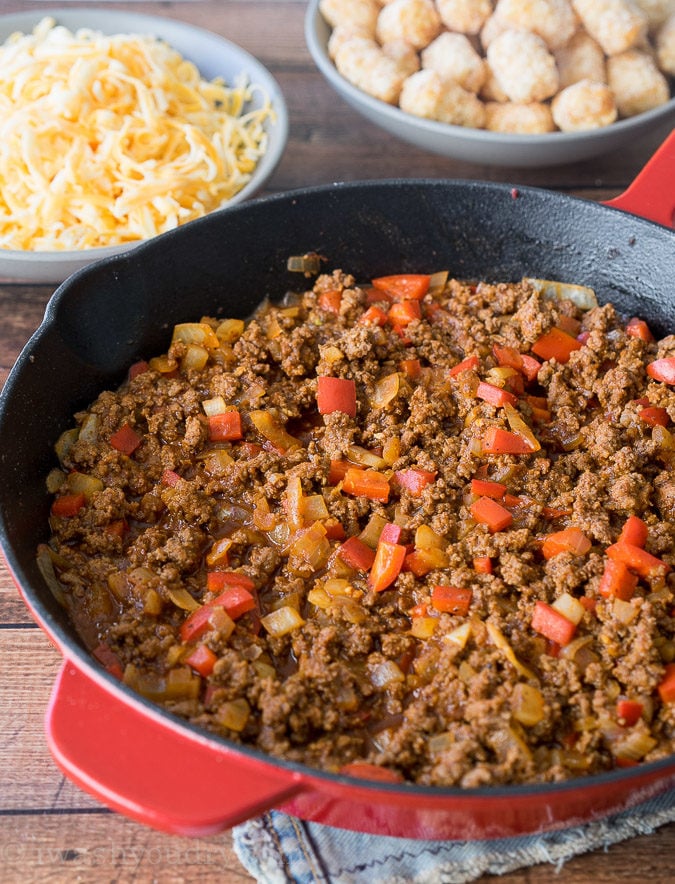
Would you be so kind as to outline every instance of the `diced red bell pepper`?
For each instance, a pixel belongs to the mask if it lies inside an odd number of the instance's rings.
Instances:
[[[669,384],[675,384],[675,357],[666,357],[654,361],[648,364],[646,370],[648,375],[655,380]]]
[[[477,397],[496,407],[502,407],[507,403],[514,406],[517,402],[517,397],[513,394],[504,389],[488,383],[480,381],[476,393]]]
[[[541,363],[529,354],[522,354],[523,367],[522,370],[527,380],[531,382],[535,381],[541,368]]]
[[[607,559],[597,591],[605,598],[615,597],[628,602],[633,596],[637,587],[638,579],[637,575],[630,571],[623,562],[611,559]]]
[[[118,519],[110,522],[105,528],[105,532],[110,536],[122,538],[129,529],[128,524],[125,519]]]
[[[437,585],[433,587],[431,594],[431,603],[433,608],[438,611],[465,616],[469,610],[472,598],[472,590],[468,588],[442,585]]]
[[[401,538],[402,530],[400,526],[390,522],[390,523],[385,524],[381,532],[378,540],[393,543],[399,543]]]
[[[365,470],[351,467],[345,473],[342,487],[345,492],[358,497],[364,497],[386,503],[389,499],[390,487],[387,477],[375,470],[369,469]]]
[[[324,524],[326,532],[326,537],[330,540],[344,540],[346,536],[346,533],[342,523],[337,520],[327,520]]]
[[[119,659],[117,655],[106,642],[102,642],[92,650],[92,654],[104,667],[107,671],[116,678],[122,679],[123,675],[123,670]]]
[[[209,440],[213,442],[226,441],[236,441],[241,440],[243,436],[241,416],[239,412],[235,410],[230,410],[208,417]]]
[[[386,311],[374,304],[366,309],[359,319],[359,323],[364,324],[372,324],[380,326],[384,326],[388,322],[388,317]]]
[[[352,536],[345,541],[338,549],[337,555],[341,559],[350,567],[364,572],[369,571],[372,566],[375,559],[375,551],[356,536]]]
[[[606,555],[610,558],[621,562],[641,576],[648,579],[663,577],[671,570],[670,565],[636,545],[624,542],[617,542],[606,549]]]
[[[667,427],[670,422],[669,414],[666,408],[657,406],[649,406],[642,408],[639,412],[639,418],[650,426],[658,426]]]
[[[388,588],[398,577],[406,557],[407,550],[404,545],[379,541],[376,551],[375,558],[368,579],[368,586],[376,592],[380,592]]]
[[[425,470],[418,468],[412,468],[410,469],[396,471],[394,475],[396,482],[400,487],[405,489],[412,497],[419,497],[422,493],[425,487],[433,483],[436,477],[436,472]]]
[[[85,506],[86,500],[84,493],[77,493],[65,494],[58,497],[54,500],[51,506],[51,514],[57,517],[66,518],[75,516]]]
[[[198,646],[185,658],[185,662],[201,675],[202,677],[206,677],[212,673],[218,657],[207,645],[203,644]]]
[[[358,468],[356,465],[346,460],[331,460],[327,479],[329,484],[333,486],[344,480],[346,474],[349,469]]]
[[[474,569],[477,573],[490,574],[493,572],[493,565],[491,557],[487,556],[479,556],[473,558],[473,565]]]
[[[569,644],[576,630],[576,625],[553,607],[542,601],[536,601],[531,621],[532,629],[562,647]]]
[[[547,535],[544,539],[542,545],[542,551],[544,558],[549,559],[562,553],[569,552],[577,556],[585,555],[591,548],[591,542],[585,534],[577,527],[571,526],[560,531]]]
[[[470,506],[470,511],[473,517],[477,522],[487,525],[490,533],[496,533],[510,527],[513,523],[513,515],[504,507],[492,498],[486,497],[481,497]]]
[[[371,763],[354,761],[347,764],[340,768],[339,773],[363,779],[392,783],[399,783],[403,782],[402,776],[392,770]]]
[[[581,322],[577,319],[573,317],[565,315],[560,315],[558,320],[557,327],[575,337],[581,332]]]
[[[475,478],[471,480],[471,493],[480,496],[489,497],[498,500],[503,498],[507,490],[507,486],[495,481]]]
[[[654,338],[649,327],[645,321],[637,317],[633,317],[628,322],[626,326],[626,333],[631,336],[635,337],[648,343],[653,341]]]
[[[190,613],[179,629],[179,634],[182,641],[187,642],[197,639],[207,631],[212,628],[211,618],[214,612],[212,605],[204,605]]]
[[[142,438],[128,423],[124,423],[116,432],[111,435],[110,440],[111,446],[125,455],[129,456],[141,445]]]
[[[512,368],[518,371],[522,371],[523,366],[522,355],[517,349],[513,347],[494,344],[492,349],[494,357],[497,361],[498,365]]]
[[[354,380],[320,375],[317,379],[317,405],[320,414],[328,414],[338,411],[355,418],[357,405],[356,392],[356,385]]]
[[[172,470],[167,469],[163,471],[161,478],[161,484],[162,484],[168,487],[175,487],[181,479],[181,475]]]
[[[648,527],[642,519],[634,515],[630,515],[627,519],[622,528],[619,538],[619,542],[627,543],[641,547],[645,546],[648,536]]]
[[[616,708],[617,717],[623,725],[629,727],[634,725],[640,720],[644,708],[642,703],[637,701],[622,698],[617,701]]]
[[[144,360],[139,360],[130,366],[128,373],[128,377],[129,381],[133,380],[133,379],[149,370],[149,363]]]
[[[486,430],[481,441],[481,449],[483,454],[509,454],[520,455],[533,453],[533,449],[522,436],[513,432],[494,426],[490,426]]]
[[[675,702],[675,663],[671,662],[666,664],[663,677],[657,688],[661,700],[665,703],[671,703]]]
[[[232,620],[236,620],[244,614],[252,610],[256,607],[256,599],[249,590],[242,585],[232,585],[210,603],[213,606],[222,607]]]
[[[207,573],[207,589],[212,592],[218,592],[228,587],[242,587],[250,591],[255,589],[255,583],[249,576],[241,572],[235,571],[221,571],[215,570]]]
[[[415,379],[419,377],[421,373],[421,364],[419,359],[402,359],[399,365],[400,370],[410,378]]]
[[[377,290],[385,292],[388,296],[396,300],[419,300],[428,292],[431,279],[430,275],[416,274],[400,274],[375,278],[371,280],[372,284]]]
[[[421,318],[421,310],[419,301],[411,300],[396,301],[389,309],[388,314],[388,319],[392,326],[397,329],[403,329],[414,320]]]
[[[556,359],[557,362],[563,364],[567,362],[574,351],[581,349],[582,345],[577,339],[563,330],[557,327],[553,327],[550,331],[545,333],[533,344],[531,349],[536,355],[545,360]]]
[[[317,301],[319,308],[327,312],[331,312],[335,314],[339,314],[342,298],[342,292],[343,291],[336,289],[322,291],[319,295]]]
[[[477,369],[480,365],[480,358],[476,355],[472,355],[463,360],[449,370],[449,376],[454,377],[464,371],[473,370]]]

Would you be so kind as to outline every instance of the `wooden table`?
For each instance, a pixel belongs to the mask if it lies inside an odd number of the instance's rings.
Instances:
[[[112,813],[65,780],[50,758],[43,735],[43,715],[61,658],[29,616],[4,567],[0,566],[0,882],[143,882],[147,881],[178,882],[217,881],[227,884],[251,880],[234,855],[230,832],[198,841],[160,834]],[[136,2],[108,4],[111,8],[151,13],[191,22],[224,35],[256,55],[276,76],[290,106],[290,140],[284,157],[268,185],[269,192],[337,181],[397,177],[472,178],[551,188],[592,200],[608,199],[622,191],[665,137],[663,127],[619,152],[580,164],[531,171],[476,166],[429,154],[396,141],[356,114],[334,93],[315,68],[304,44],[303,23],[306,3],[301,0],[193,0],[189,2]],[[675,824],[647,836],[572,860],[557,875],[548,864],[492,880],[508,884],[555,881],[561,883],[671,881],[675,864]],[[39,323],[53,286],[0,283],[0,371],[2,383],[24,343]],[[32,4],[0,0],[0,13],[24,10]],[[63,0],[57,6],[78,6]]]

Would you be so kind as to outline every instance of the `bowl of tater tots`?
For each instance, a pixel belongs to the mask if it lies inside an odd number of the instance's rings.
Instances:
[[[394,135],[429,151],[470,162],[506,166],[546,166],[587,159],[616,149],[675,119],[675,0],[309,0],[305,24],[306,43],[317,67],[336,91],[359,112]]]

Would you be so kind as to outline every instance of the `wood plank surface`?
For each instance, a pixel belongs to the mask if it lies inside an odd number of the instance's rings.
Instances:
[[[236,858],[230,832],[196,840],[162,834],[111,812],[78,789],[59,772],[48,751],[43,730],[44,714],[61,661],[60,654],[33,622],[5,567],[0,564],[0,884],[36,882],[216,882],[235,884],[252,880]],[[303,39],[305,0],[192,0],[188,2],[148,2],[104,3],[98,6],[177,18],[222,34],[255,54],[276,76],[287,100],[290,117],[290,137],[287,151],[266,188],[266,192],[278,192],[311,185],[376,178],[417,177],[479,179],[550,188],[592,200],[609,199],[627,186],[667,133],[668,126],[660,127],[621,151],[585,163],[542,169],[507,169],[464,163],[431,154],[397,141],[360,116],[335,95],[314,66]],[[560,884],[668,882],[675,876],[675,824],[651,834],[579,857],[558,868],[545,864],[497,878],[481,879],[509,884],[555,881]],[[0,385],[4,382],[23,345],[40,323],[53,287],[0,282]],[[34,8],[77,7],[78,3],[65,1],[34,3],[0,1],[0,14]]]

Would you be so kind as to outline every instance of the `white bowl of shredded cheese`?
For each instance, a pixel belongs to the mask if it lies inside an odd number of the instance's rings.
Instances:
[[[214,33],[175,20],[117,11],[74,8],[0,15],[0,277],[56,284],[84,265],[127,250],[142,242],[211,212],[240,202],[257,192],[273,172],[286,146],[289,119],[281,89],[266,68],[245,50]]]

